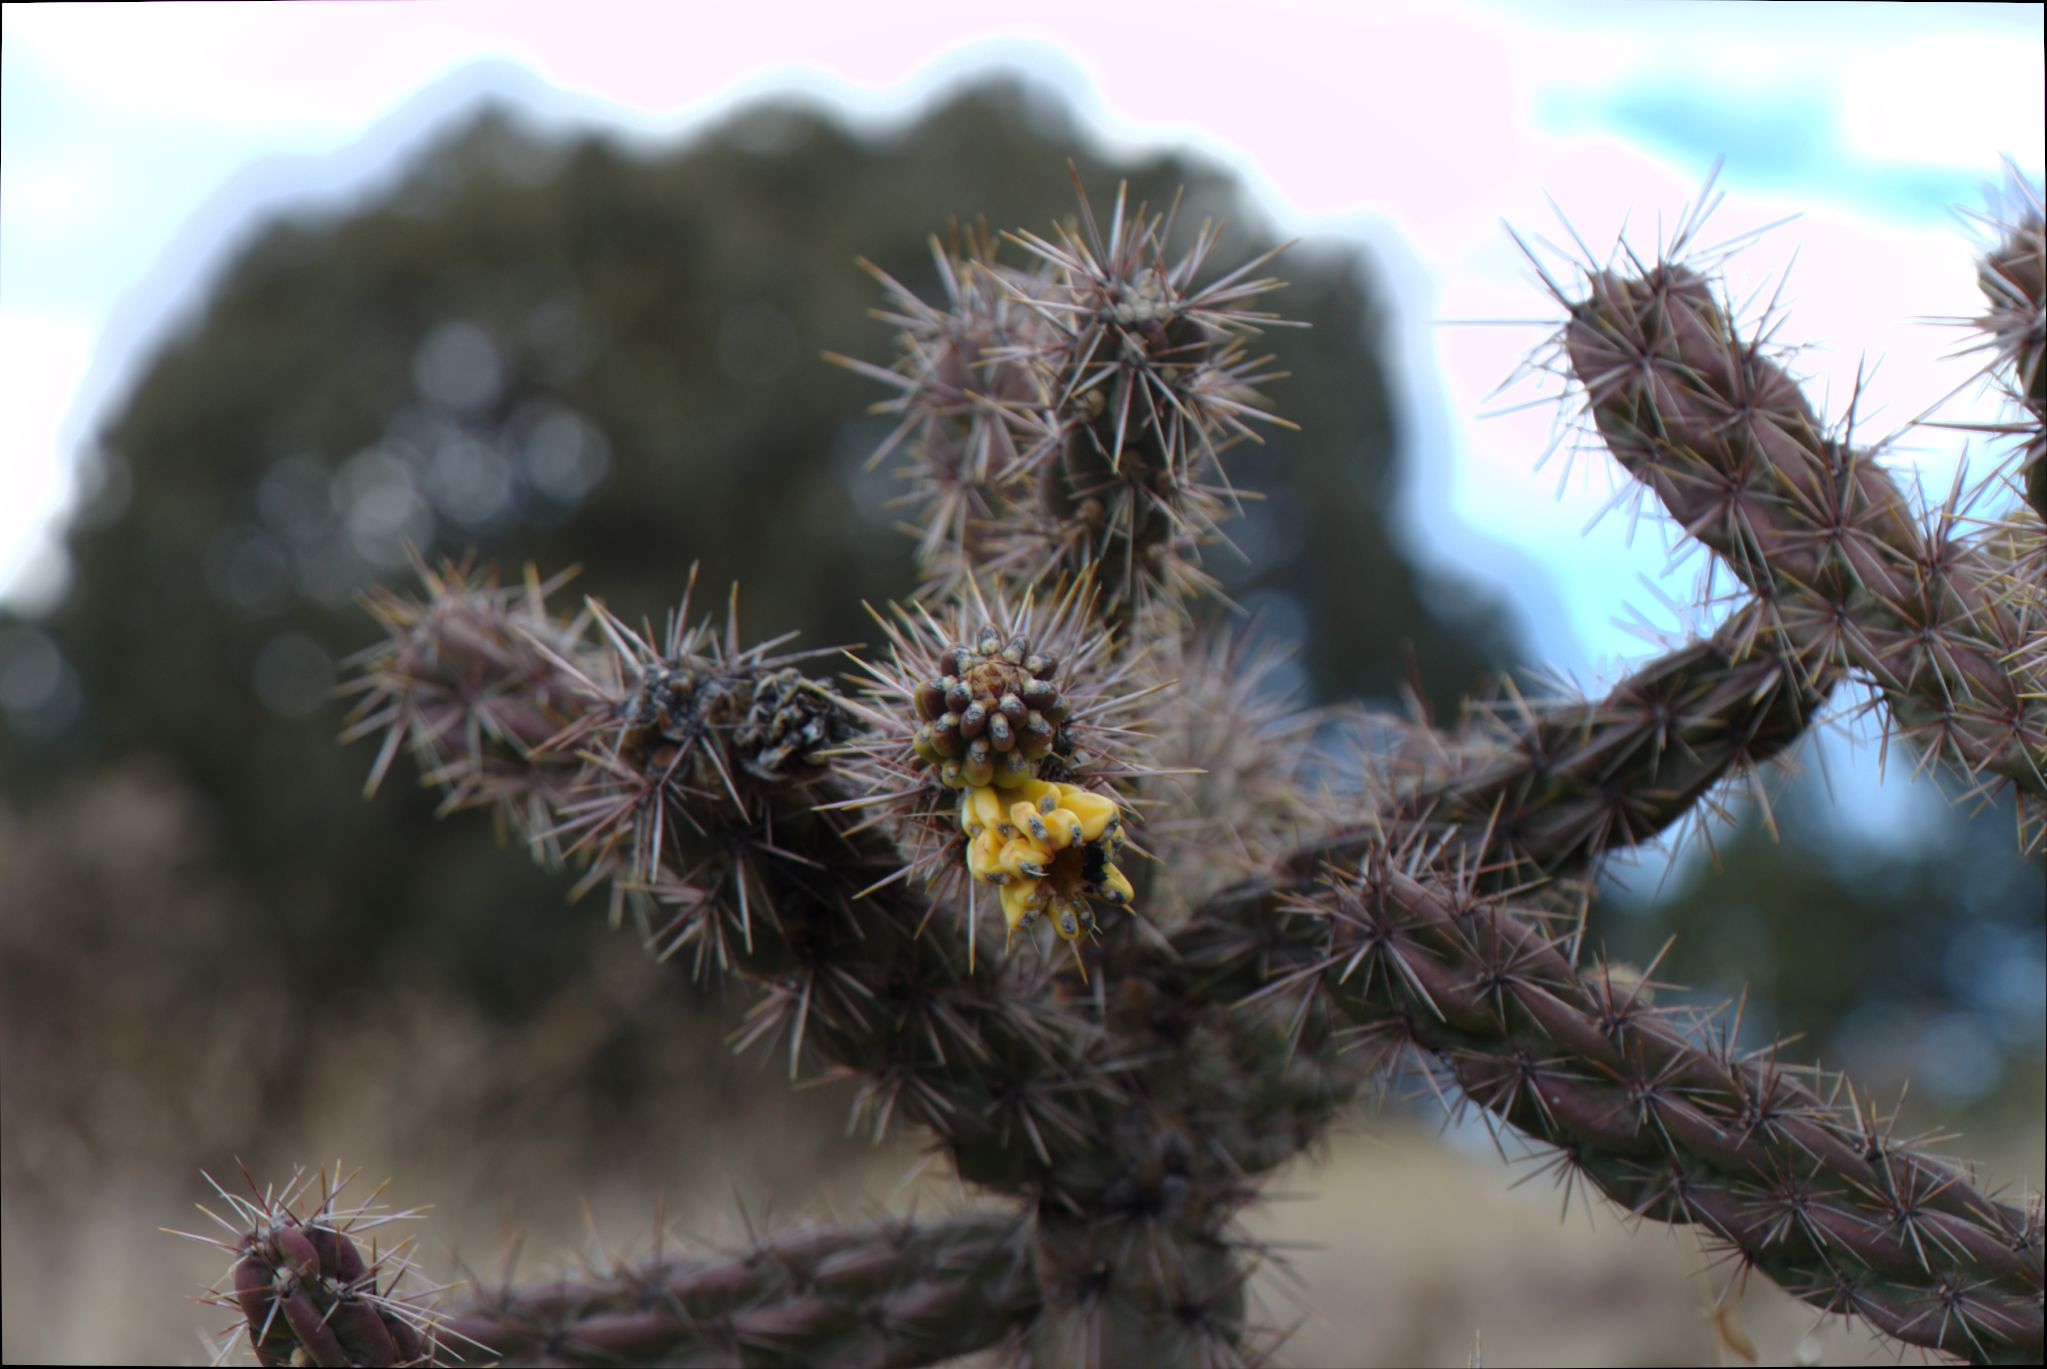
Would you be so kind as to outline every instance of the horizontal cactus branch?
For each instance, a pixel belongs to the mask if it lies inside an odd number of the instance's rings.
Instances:
[[[1332,1009],[1355,1023],[1355,1039],[1385,1063],[1408,1059],[1443,1079],[1494,1119],[1556,1149],[1551,1167],[1567,1185],[1581,1176],[1636,1218],[1694,1225],[1804,1302],[1861,1319],[1894,1339],[1988,1362],[2036,1363],[2042,1354],[2041,1204],[2002,1204],[1976,1187],[1962,1171],[1893,1136],[1889,1122],[1857,1101],[1845,1080],[1780,1063],[1776,1052],[1744,1052],[1685,1013],[1657,1006],[1641,978],[1577,963],[1576,919],[1528,904],[1485,895],[1476,879],[1444,880],[1380,850],[1303,897],[1250,886],[1212,904],[1178,943],[1190,964],[1241,968],[1255,943],[1267,982],[1252,997],[1293,999],[1298,1022]]]
[[[955,1358],[1017,1339],[1037,1316],[1039,1297],[1028,1246],[1029,1222],[1006,1214],[967,1216],[927,1223],[899,1222],[866,1229],[789,1233],[731,1257],[661,1256],[588,1277],[487,1289],[437,1318],[435,1364],[843,1366],[847,1369],[903,1369]]]
[[[263,1364],[456,1366],[473,1364],[839,1366],[849,1369],[908,1369],[1020,1339],[1040,1313],[1029,1222],[1012,1213],[966,1215],[929,1222],[898,1221],[852,1230],[783,1233],[731,1254],[665,1254],[572,1278],[482,1288],[457,1301],[450,1289],[404,1288],[409,1264],[360,1247],[366,1233],[396,1216],[369,1204],[341,1205],[336,1188],[308,1207],[311,1183],[303,1174],[280,1192],[251,1189],[252,1198],[222,1193],[239,1221],[216,1217],[231,1239],[208,1241],[236,1253],[225,1286],[213,1299],[243,1317],[239,1328]]]

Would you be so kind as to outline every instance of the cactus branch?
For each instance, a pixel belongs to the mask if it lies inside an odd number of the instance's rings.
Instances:
[[[1222,970],[1253,999],[1293,999],[1299,1020],[1340,1012],[1380,1065],[1412,1060],[1448,1083],[1490,1117],[1556,1149],[1555,1170],[1568,1183],[1581,1176],[1635,1218],[1695,1226],[1806,1303],[1862,1319],[1889,1337],[1984,1362],[2038,1362],[2042,1348],[2041,1204],[1997,1202],[1959,1169],[1892,1135],[1892,1122],[1858,1099],[1844,1079],[1781,1063],[1777,1051],[1740,1052],[1733,1031],[1653,1004],[1642,984],[1578,963],[1575,919],[1559,931],[1560,912],[1486,893],[1477,878],[1432,878],[1419,855],[1380,849],[1353,867],[1327,868],[1313,889],[1288,893],[1275,883],[1252,884],[1212,903],[1177,945],[1189,963]],[[1268,978],[1260,985],[1242,975],[1251,962]]]
[[[904,1369],[973,1353],[1019,1335],[1037,1313],[1038,1295],[1027,1247],[1028,1223],[1007,1214],[965,1216],[929,1223],[899,1222],[865,1229],[787,1233],[731,1257],[667,1255],[579,1278],[489,1289],[439,1318],[437,1364],[541,1362],[560,1365],[844,1366],[848,1369]]]
[[[1365,823],[1366,830],[1429,830],[1448,842],[1469,864],[1498,866],[1498,880],[1577,872],[1604,853],[1645,842],[1698,808],[1701,799],[1724,779],[1753,771],[1794,744],[1822,707],[1832,682],[1830,671],[1808,672],[1781,650],[1768,606],[1751,603],[1708,638],[1684,645],[1636,669],[1598,700],[1513,700],[1479,713],[1475,725],[1445,742],[1421,731],[1391,768],[1392,803]]]
[[[656,1364],[777,1366],[826,1365],[865,1369],[908,1369],[1021,1339],[1040,1313],[1028,1223],[1013,1214],[973,1214],[924,1223],[901,1220],[861,1229],[783,1233],[732,1254],[665,1254],[571,1278],[486,1288],[450,1307],[444,1289],[404,1289],[411,1266],[395,1253],[361,1249],[366,1233],[389,1221],[420,1214],[383,1212],[374,1201],[343,1206],[322,1173],[313,1204],[314,1180],[301,1174],[280,1191],[251,1188],[249,1198],[217,1189],[237,1220],[207,1212],[231,1239],[200,1238],[236,1254],[229,1276],[211,1300],[233,1310],[260,1363],[280,1365]]]
[[[1987,547],[1962,541],[1959,489],[1924,528],[1894,481],[1867,453],[1828,436],[1795,381],[1758,341],[1741,339],[1707,277],[1669,258],[1633,273],[1591,270],[1583,299],[1558,298],[1571,310],[1559,343],[1600,435],[1624,468],[1657,498],[1684,531],[1711,549],[1750,588],[1772,604],[1791,649],[1816,672],[1832,666],[1855,669],[1881,693],[1895,730],[1966,777],[1975,793],[2007,785],[2021,793],[2036,844],[2047,790],[2047,707],[2011,667],[2040,625],[2003,587],[2013,570]],[[1679,248],[1696,229],[1696,219],[1678,237]]]

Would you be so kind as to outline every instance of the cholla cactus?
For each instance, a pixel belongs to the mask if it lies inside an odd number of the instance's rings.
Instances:
[[[1027,584],[1091,577],[1105,588],[1098,610],[1104,625],[1125,626],[1151,606],[1173,607],[1214,587],[1198,557],[1235,502],[1219,457],[1239,440],[1257,440],[1256,425],[1285,423],[1264,408],[1256,386],[1282,377],[1248,347],[1261,328],[1285,322],[1249,306],[1282,282],[1254,275],[1268,255],[1206,282],[1200,276],[1219,239],[1211,224],[1176,261],[1166,260],[1175,213],[1129,212],[1120,192],[1106,234],[1082,195],[1080,225],[1058,229],[1055,242],[1028,232],[1011,236],[1039,265],[1032,272],[1002,266],[986,233],[972,237],[963,252],[932,244],[947,299],[940,309],[875,269],[895,307],[882,315],[902,326],[903,357],[895,369],[835,358],[894,387],[899,393],[878,409],[904,416],[876,458],[904,446],[926,515],[919,550],[927,597],[942,598],[972,573]]]
[[[2039,850],[2047,795],[2040,498],[2041,217],[2036,203],[1984,263],[1992,365],[2029,407],[2007,475],[2031,497],[1968,537],[1960,498],[1921,518],[1870,455],[1829,434],[1783,368],[1733,324],[1701,268],[1673,259],[1550,283],[1568,313],[1554,352],[1621,465],[1736,574],[1749,598],[1709,638],[1669,651],[1594,700],[1508,696],[1452,728],[1364,723],[1362,752],[1320,749],[1342,718],[1274,706],[1254,685],[1265,665],[1197,618],[1201,547],[1229,510],[1224,453],[1269,416],[1251,388],[1272,378],[1249,354],[1262,261],[1205,280],[1214,231],[1168,265],[1170,221],[1118,199],[1111,221],[1016,239],[1036,268],[1003,267],[986,235],[938,258],[947,298],[929,305],[885,278],[904,351],[882,377],[923,513],[919,598],[878,617],[889,642],[844,683],[741,633],[736,612],[634,631],[595,603],[564,619],[537,577],[512,590],[470,567],[423,568],[424,596],[371,601],[389,640],[362,661],[354,735],[384,734],[372,784],[405,746],[454,807],[492,805],[545,860],[574,866],[634,916],[654,951],[758,989],[741,1043],[784,1042],[789,1066],[851,1081],[856,1123],[924,1129],[989,1205],[927,1226],[774,1238],[740,1260],[665,1261],[440,1305],[374,1283],[330,1210],[282,1221],[273,1201],[249,1203],[233,1281],[260,1359],[922,1364],[992,1347],[1037,1364],[1233,1364],[1261,1353],[1244,1288],[1259,1253],[1232,1225],[1263,1175],[1297,1154],[1392,1063],[1416,1064],[1493,1122],[1553,1147],[1552,1168],[1645,1219],[1691,1226],[1817,1309],[1859,1319],[1901,1342],[1989,1363],[2042,1355],[2042,1213],[2037,1196],[2006,1203],[1907,1140],[1843,1080],[1737,1044],[1734,1025],[1658,1002],[1646,977],[1584,959],[1578,929],[1597,861],[1685,819],[1719,787],[1793,745],[1846,680],[1870,685],[1894,731],[1974,793],[2015,791],[2024,849]],[[1009,933],[999,949],[976,941],[984,910]]]

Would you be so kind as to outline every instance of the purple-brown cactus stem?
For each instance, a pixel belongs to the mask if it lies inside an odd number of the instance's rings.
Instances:
[[[1882,693],[1894,730],[1964,775],[1977,793],[2006,785],[2018,791],[2032,845],[2040,842],[2047,801],[2047,708],[2010,665],[2028,645],[2026,618],[1999,587],[2011,569],[1959,537],[1958,492],[1923,529],[1899,488],[1868,454],[1827,436],[1793,378],[1756,343],[1739,338],[1706,276],[1668,259],[1634,274],[1590,271],[1585,298],[1563,301],[1571,311],[1559,341],[1599,432],[1622,466],[1657,498],[1685,532],[1713,550],[1745,584],[1772,605],[1789,648],[1815,672],[1833,665],[1858,670]]]
[[[1030,233],[1007,235],[1038,262],[1031,272],[998,265],[993,240],[977,234],[964,252],[934,249],[945,300],[932,305],[876,270],[892,306],[880,316],[898,325],[900,356],[893,369],[832,357],[899,392],[876,409],[903,415],[873,459],[907,447],[922,518],[918,562],[927,576],[919,598],[946,598],[974,573],[1022,584],[1091,576],[1104,587],[1100,610],[1106,625],[1126,635],[1154,607],[1177,616],[1186,600],[1215,590],[1198,557],[1238,500],[1219,461],[1224,449],[1257,436],[1257,424],[1288,426],[1265,408],[1256,386],[1281,377],[1247,345],[1262,330],[1285,322],[1249,306],[1282,282],[1253,274],[1277,253],[1268,253],[1207,284],[1196,280],[1218,243],[1218,229],[1206,224],[1177,261],[1165,257],[1176,216],[1128,209],[1121,189],[1105,234],[1075,174],[1081,222],[1049,239]]]
[[[2006,422],[1986,424],[1940,424],[1988,434],[2011,443],[2008,464],[2036,519],[2047,521],[2047,204],[2039,189],[2014,176],[2023,205],[2013,221],[2005,222],[1971,210],[1971,216],[1995,230],[1999,240],[1978,262],[1978,281],[1988,306],[1981,315],[1962,321],[1979,339],[1968,351],[1991,353],[1983,370],[2022,415]]]
[[[1578,873],[1604,854],[1646,842],[1698,810],[1711,791],[1729,778],[1750,774],[1797,742],[1825,702],[1833,671],[1810,672],[1780,648],[1768,605],[1750,603],[1706,639],[1685,644],[1634,670],[1597,700],[1538,700],[1515,694],[1507,704],[1477,709],[1458,732],[1444,736],[1423,725],[1406,731],[1399,752],[1377,763],[1384,773],[1376,806],[1363,820],[1302,847],[1289,860],[1299,869],[1360,852],[1392,833],[1429,833],[1441,843],[1444,858],[1485,870],[1498,888],[1532,877]]]
[[[223,1193],[239,1221],[215,1217],[234,1239],[208,1242],[238,1252],[218,1304],[235,1309],[258,1362],[267,1365],[673,1364],[715,1366],[845,1366],[849,1369],[908,1369],[1007,1343],[1020,1344],[1041,1315],[1029,1222],[1013,1214],[969,1214],[931,1222],[895,1221],[861,1229],[784,1233],[730,1254],[667,1254],[571,1278],[485,1288],[452,1305],[436,1289],[399,1293],[394,1285],[408,1267],[388,1253],[365,1258],[357,1240],[379,1221],[372,1206],[337,1208],[330,1192],[310,1214],[289,1211],[307,1187],[302,1175],[281,1196],[263,1192],[254,1201]]]
[[[1045,276],[1017,272],[998,264],[998,242],[982,227],[943,243],[934,235],[929,245],[945,297],[943,307],[927,303],[871,262],[860,263],[882,285],[891,305],[875,315],[898,328],[901,357],[893,369],[829,352],[826,359],[887,385],[899,393],[873,406],[872,413],[900,415],[898,423],[868,460],[870,469],[903,449],[913,489],[900,501],[920,508],[917,563],[937,586],[945,584],[979,556],[979,529],[1007,500],[1018,455],[1005,413],[1037,403],[1038,383],[1027,356],[1044,341],[1044,325],[1016,301],[1045,291]]]
[[[1986,433],[2008,445],[2007,457],[1989,483],[2015,485],[2025,503],[1984,530],[1982,544],[1991,562],[2009,569],[2000,581],[2003,601],[2020,620],[2020,647],[2007,661],[2028,697],[2038,701],[2047,696],[2047,204],[2038,188],[2017,178],[2024,203],[2014,223],[1977,215],[1999,232],[1999,242],[1979,262],[1978,279],[1988,305],[1984,313],[1964,322],[1980,339],[1970,350],[1990,352],[1984,371],[2018,412],[2010,421],[1948,425]]]
[[[580,768],[573,755],[538,756],[535,749],[584,712],[586,701],[555,664],[581,634],[583,623],[557,623],[548,613],[545,600],[570,578],[565,574],[543,583],[530,569],[521,586],[501,587],[494,572],[481,572],[465,561],[432,567],[415,558],[425,597],[409,598],[379,587],[365,597],[365,606],[388,639],[350,662],[359,672],[344,690],[361,696],[350,715],[343,742],[383,734],[365,789],[374,794],[403,746],[419,755],[425,778],[444,792],[443,813],[474,807],[490,808],[499,823],[532,835],[548,829],[552,810],[565,798]]]
[[[1040,1218],[1034,1255],[1044,1309],[1022,1346],[1037,1365],[1169,1365],[1211,1369],[1246,1364],[1246,1287],[1254,1255],[1224,1240],[1173,1234],[1145,1222]]]
[[[840,1366],[844,1369],[909,1369],[1020,1341],[1039,1312],[1039,1295],[1030,1257],[1029,1223],[1012,1214],[974,1214],[925,1223],[895,1222],[864,1229],[790,1233],[766,1239],[736,1256],[666,1255],[573,1279],[487,1288],[441,1317],[437,1364],[543,1363],[557,1365]]]
[[[1845,1080],[1780,1063],[1776,1052],[1737,1051],[1733,1032],[1652,1004],[1641,982],[1579,965],[1575,917],[1485,892],[1479,880],[1432,875],[1422,853],[1380,850],[1347,867],[1326,870],[1319,888],[1288,895],[1273,881],[1213,901],[1174,941],[1186,963],[1218,988],[1291,1003],[1296,1020],[1311,1027],[1324,1012],[1349,1018],[1356,1041],[1386,1064],[1414,1062],[1500,1122],[1554,1148],[1550,1166],[1567,1186],[1583,1178],[1637,1218],[1693,1225],[1791,1293],[1823,1310],[1860,1318],[1889,1337],[1983,1362],[2038,1362],[2042,1351],[2041,1211],[2037,1197],[2015,1206],[1980,1190],[1962,1170],[1892,1136],[1889,1121],[1856,1100]]]
[[[200,1210],[226,1233],[226,1239],[181,1233],[234,1255],[227,1276],[208,1293],[206,1300],[237,1314],[223,1351],[245,1338],[258,1362],[265,1365],[412,1365],[434,1363],[436,1321],[426,1302],[432,1291],[402,1292],[400,1286],[412,1269],[403,1252],[409,1243],[364,1257],[357,1238],[389,1223],[417,1218],[418,1211],[388,1212],[377,1204],[381,1189],[360,1203],[341,1204],[340,1195],[351,1180],[299,1173],[280,1189],[259,1187],[250,1176],[246,1196],[212,1184],[232,1216],[221,1215],[202,1205]]]
[[[1124,634],[1149,628],[1153,609],[1177,618],[1188,599],[1214,591],[1215,582],[1199,568],[1200,549],[1237,506],[1221,455],[1240,441],[1259,442],[1258,426],[1293,426],[1267,409],[1257,387],[1284,376],[1248,347],[1265,327],[1292,326],[1275,315],[1249,307],[1283,282],[1254,274],[1285,249],[1275,249],[1207,283],[1196,281],[1221,239],[1218,226],[1206,222],[1178,260],[1167,261],[1179,201],[1162,214],[1128,210],[1126,188],[1120,186],[1105,234],[1074,169],[1080,220],[1078,228],[1059,227],[1055,241],[1027,232],[1008,236],[1050,269],[1049,288],[1016,292],[1017,303],[1036,314],[1045,334],[1029,352],[1040,378],[1041,403],[1008,411],[1016,431],[1019,475],[1032,479],[1037,495],[992,520],[983,560],[989,569],[1029,581],[1056,574],[1094,574],[1105,586],[1104,618]]]

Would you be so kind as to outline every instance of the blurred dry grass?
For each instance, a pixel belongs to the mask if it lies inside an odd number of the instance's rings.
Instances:
[[[646,1248],[661,1199],[670,1230],[720,1239],[741,1237],[741,1211],[764,1225],[972,1202],[903,1140],[876,1149],[846,1137],[837,1090],[791,1091],[779,1055],[733,1061],[721,1042],[744,1001],[707,1012],[678,968],[652,965],[629,936],[605,936],[591,972],[512,1022],[487,1022],[424,985],[399,983],[353,1000],[332,1021],[302,1022],[296,1007],[306,969],[228,956],[213,942],[230,892],[208,876],[209,837],[175,789],[144,768],[105,776],[31,812],[0,812],[0,1295],[7,1309],[0,1352],[8,1362],[205,1362],[201,1333],[221,1329],[224,1316],[187,1300],[225,1267],[224,1256],[159,1233],[158,1227],[202,1229],[200,1166],[226,1181],[238,1156],[260,1180],[340,1157],[400,1206],[431,1203],[417,1255],[435,1277],[494,1273],[511,1234],[523,1236],[525,1274],[548,1273],[599,1233],[614,1257]],[[1257,1284],[1267,1321],[1300,1327],[1278,1354],[1288,1365],[1464,1365],[1480,1335],[1486,1364],[1729,1364],[1710,1312],[1727,1270],[1711,1268],[1682,1233],[1627,1225],[1602,1204],[1559,1221],[1555,1187],[1467,1139],[1447,1139],[1399,1111],[1354,1115],[1350,1133],[1274,1178],[1250,1228],[1286,1251],[1290,1272],[1270,1268]],[[1894,1362],[1894,1350],[1831,1322],[1809,1337],[1810,1313],[1760,1281],[1732,1305],[1763,1363]],[[2047,1143],[2036,1106],[2028,1120],[1965,1145],[1993,1178],[2041,1184]],[[208,963],[238,967],[207,984]]]
[[[1304,1163],[1278,1175],[1270,1190],[1298,1194],[1298,1200],[1274,1203],[1251,1224],[1267,1240],[1312,1244],[1289,1258],[1299,1287],[1269,1276],[1262,1281],[1269,1315],[1282,1324],[1305,1318],[1279,1357],[1293,1366],[1464,1366],[1480,1344],[1485,1365],[1579,1365],[1896,1364],[1898,1347],[1831,1318],[1815,1329],[1813,1312],[1759,1277],[1726,1301],[1759,1357],[1748,1362],[1726,1351],[1716,1337],[1713,1306],[1731,1271],[1700,1254],[1691,1235],[1659,1224],[1631,1228],[1608,1203],[1576,1201],[1561,1221],[1559,1192],[1545,1175],[1513,1187],[1541,1161],[1503,1165],[1491,1148],[1451,1143],[1417,1121],[1389,1116],[1361,1121],[1363,1133],[1340,1140],[1323,1163]],[[2047,1133],[2037,1121],[1974,1149],[1989,1176],[2040,1185]]]

